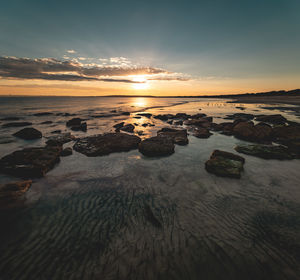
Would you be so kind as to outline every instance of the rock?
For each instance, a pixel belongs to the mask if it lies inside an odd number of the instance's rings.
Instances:
[[[130,112],[121,112],[121,115],[130,115]]]
[[[46,116],[53,115],[53,113],[49,112],[39,112],[41,113],[36,113],[32,115],[34,116]]]
[[[174,121],[173,124],[176,125],[181,125],[179,126],[183,125],[183,120],[178,120],[180,121]]]
[[[70,133],[64,133],[57,136],[54,136],[48,137],[48,140],[46,142],[47,145],[58,146],[56,145],[62,146],[62,145],[71,141],[75,140],[75,136],[74,136]]]
[[[140,130],[136,132],[139,136],[145,135],[144,134],[144,132]]]
[[[115,131],[120,131],[120,127],[121,129],[124,125],[124,122],[120,122],[122,123],[115,124],[113,127],[117,130]]]
[[[236,106],[236,108],[241,110],[245,110],[245,108],[244,107]]]
[[[211,126],[211,124],[207,119],[203,118],[197,118],[199,119],[194,119],[185,121],[184,124],[190,126],[196,126],[203,127],[207,128]]]
[[[54,122],[52,121],[43,121],[45,122],[41,122],[41,124],[52,124]]]
[[[61,146],[48,146],[42,147],[24,148],[26,149],[16,151],[10,154],[3,157],[0,161],[0,172],[14,176],[24,178],[29,178],[42,177],[58,163],[60,159],[59,157],[62,149]]]
[[[83,123],[79,124],[81,125],[72,126],[71,129],[71,130],[76,131],[81,131],[86,132],[87,130],[87,123],[85,122]]]
[[[60,154],[60,156],[64,157],[67,156],[72,155],[73,151],[71,147],[66,147],[68,148],[63,149]]]
[[[157,132],[157,136],[161,137],[165,137],[170,138],[173,142],[174,144],[183,145],[187,145],[189,141],[188,142],[187,131],[186,129],[175,129],[169,128],[165,127],[167,128],[163,128]]]
[[[133,126],[135,125],[130,124],[126,124],[128,125],[125,125],[121,128],[119,129],[126,132],[133,133],[135,127]]]
[[[245,159],[237,155],[228,152],[217,150],[215,150],[212,154],[209,160],[205,163],[205,167],[207,171],[221,177],[240,178],[241,176],[241,171],[243,170],[243,166],[245,161]]]
[[[251,122],[239,122],[238,124],[233,127],[233,134],[238,138],[244,140],[258,142],[265,142],[270,141],[272,133],[272,127],[266,124],[262,123],[255,125]]]
[[[276,126],[274,127],[272,133],[272,137],[275,139],[273,140],[283,141],[287,141],[300,140],[300,125],[298,124],[293,124],[286,126],[287,125],[281,126]]]
[[[282,124],[286,123],[287,119],[286,118],[279,114],[274,114],[276,115],[261,115],[256,117],[256,119],[257,121],[266,122],[274,124]]]
[[[195,114],[189,117],[192,119],[197,119],[201,118],[206,117],[206,114],[202,113],[197,113],[199,114]]]
[[[287,148],[282,146],[264,145],[239,145],[241,146],[236,146],[235,149],[237,152],[258,157],[265,159],[278,159],[282,160],[287,159],[293,159],[294,157]]]
[[[30,122],[13,122],[11,123],[7,123],[2,125],[2,127],[18,127],[29,126],[33,124]]]
[[[161,114],[154,116],[155,119],[159,119],[163,121],[167,121],[169,119],[173,119],[174,117],[174,115],[170,114]]]
[[[151,118],[152,114],[150,113],[137,113],[138,116],[143,116],[149,118]]]
[[[163,137],[157,136],[156,137],[152,137],[144,140],[139,144],[139,151],[144,155],[150,157],[168,156],[174,153],[175,146],[174,143],[171,138],[167,137]]]
[[[5,117],[0,120],[2,121],[16,121],[22,119],[19,117]]]
[[[199,128],[194,129],[193,133],[193,137],[194,136],[198,138],[208,138],[213,134],[211,133],[210,133],[208,129],[199,127]]]
[[[143,117],[137,116],[132,117],[136,119],[141,119]]]
[[[50,133],[54,134],[59,134],[63,131],[59,130],[55,130]]]
[[[78,118],[74,118],[72,119],[68,121],[67,120],[66,126],[70,127],[75,126],[80,126],[80,125],[82,121],[82,119]]]
[[[34,128],[30,127],[31,128],[25,128],[13,134],[13,136],[27,140],[32,140],[42,138],[42,133],[38,130]]]
[[[255,116],[252,114],[240,113],[236,113],[234,114],[228,115],[223,119],[234,119],[232,120],[238,119],[242,119],[243,121],[252,120]]]
[[[179,119],[186,120],[190,118],[192,116],[185,113],[177,113],[174,117],[175,119]]]
[[[102,134],[91,136],[85,138],[79,139],[73,147],[74,150],[81,153],[91,157],[98,156],[107,155],[114,152],[123,152],[138,148],[137,147],[141,140],[138,136],[133,135],[129,135],[125,133],[108,133],[106,134]]]
[[[22,181],[4,184],[0,184],[0,206],[1,208],[9,206],[14,202],[19,200],[27,191],[30,187],[32,183],[31,179],[26,181]]]
[[[173,124],[173,120],[171,120],[167,121],[168,124],[172,125]]]

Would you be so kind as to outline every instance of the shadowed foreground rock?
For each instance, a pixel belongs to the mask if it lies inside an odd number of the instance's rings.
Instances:
[[[156,136],[157,137],[153,137],[143,140],[139,145],[139,151],[144,155],[150,157],[168,156],[174,153],[175,146],[174,143],[172,139],[168,137],[164,137]]]
[[[242,145],[240,146],[236,146],[235,149],[237,152],[246,154],[261,158],[268,159],[277,159],[281,160],[288,159],[292,159],[296,157],[290,152],[288,148],[282,146],[262,145]]]
[[[42,133],[38,130],[34,128],[30,127],[31,128],[25,128],[13,134],[13,136],[15,136],[22,139],[28,140],[32,140],[42,138]]]
[[[24,178],[29,178],[42,177],[57,164],[60,160],[59,156],[62,149],[62,146],[52,146],[48,145],[43,147],[26,148],[22,150],[16,151],[4,157],[0,161],[0,172],[14,176]]]
[[[215,150],[212,154],[209,160],[205,163],[205,167],[207,171],[221,177],[240,178],[241,176],[241,172],[243,169],[243,167],[245,160],[244,158],[234,154],[228,152],[217,150]]]
[[[73,148],[76,151],[91,157],[98,156],[107,155],[114,152],[123,152],[132,150],[137,148],[141,140],[138,136],[125,134],[126,133],[108,133],[104,134],[96,135],[80,139],[77,141]]]
[[[174,129],[166,127],[167,128],[163,128],[157,132],[157,136],[162,137],[170,138],[175,144],[182,145],[187,145],[188,143],[187,130],[185,129]]]
[[[26,192],[30,187],[33,181],[29,180],[27,181],[23,181],[10,183],[4,184],[0,184],[0,208],[4,208],[6,207],[13,206],[13,203],[19,201]]]

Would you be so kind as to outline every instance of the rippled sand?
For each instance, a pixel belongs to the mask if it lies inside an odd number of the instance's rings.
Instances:
[[[60,163],[43,178],[35,181],[27,193],[24,206],[16,209],[1,210],[0,269],[0,279],[176,279],[299,279],[300,247],[300,185],[299,160],[284,161],[260,159],[244,155],[246,161],[241,180],[217,177],[205,171],[204,164],[214,149],[221,149],[233,153],[235,144],[246,143],[231,137],[215,133],[208,139],[199,139],[189,135],[189,146],[176,146],[174,155],[163,158],[145,158],[137,150],[126,153],[117,153],[101,157],[89,158],[76,152],[70,157],[62,158]],[[206,100],[198,102],[191,102],[169,107],[161,107],[182,103],[186,100],[153,100],[136,98],[117,101],[110,109],[102,102],[89,106],[90,101],[69,107],[61,102],[58,107],[37,108],[42,103],[36,101],[35,107],[21,113],[34,122],[36,127],[47,136],[51,130],[60,129],[66,130],[65,121],[71,117],[47,117],[39,118],[28,116],[35,110],[72,111],[86,118],[96,106],[105,112],[121,106],[122,110],[137,111],[149,107],[157,107],[146,111],[153,113],[195,113],[202,112],[215,117],[214,122],[222,122],[226,113],[242,112],[235,106],[243,106],[245,113],[272,114],[278,111],[263,109],[266,105],[245,105],[229,104],[222,100]],[[119,116],[111,118],[88,119],[88,135],[112,130],[113,125],[126,117]],[[43,145],[44,139],[33,142],[17,140],[12,143],[0,145],[0,157],[23,146]],[[146,138],[167,124],[155,119],[155,127],[142,128]],[[126,122],[142,123],[152,121],[146,118],[136,119],[129,117]],[[295,121],[300,120],[291,112],[280,112],[288,118]],[[54,120],[53,126],[36,124],[48,119]],[[2,134],[10,135],[14,130],[1,129]],[[3,175],[0,181],[5,182],[14,179]],[[76,136],[84,136],[84,132],[76,132]],[[31,107],[27,103],[19,108]]]

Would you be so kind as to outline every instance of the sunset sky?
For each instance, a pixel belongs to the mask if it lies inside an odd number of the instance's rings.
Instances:
[[[300,88],[300,0],[234,0],[162,1],[126,1],[122,0],[106,1],[69,1],[11,0],[1,3],[0,16],[0,95],[121,95],[197,95],[238,93]]]

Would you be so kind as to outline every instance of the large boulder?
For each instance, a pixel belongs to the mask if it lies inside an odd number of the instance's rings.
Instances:
[[[240,178],[241,176],[241,172],[243,169],[243,167],[245,160],[244,158],[234,154],[228,152],[217,150],[215,150],[212,154],[209,160],[205,163],[205,167],[207,171],[221,177]]]
[[[0,172],[14,176],[24,178],[29,178],[42,177],[50,170],[59,162],[60,158],[59,158],[62,147],[60,146],[52,146],[48,145],[44,147],[38,147],[26,148],[22,150],[19,150],[7,155],[0,159]]]
[[[10,123],[6,123],[1,126],[6,128],[9,127],[18,127],[29,126],[33,124],[30,122],[12,122]]]
[[[78,140],[73,147],[74,150],[81,153],[91,157],[107,155],[114,152],[123,152],[138,148],[137,147],[141,140],[138,136],[125,134],[126,133],[106,133],[108,134],[103,134],[86,137]]]
[[[167,128],[163,128],[157,132],[157,136],[162,137],[170,138],[175,144],[182,145],[187,145],[188,143],[187,130],[185,129],[174,129],[166,127]]]
[[[265,159],[280,159],[278,160],[292,159],[296,157],[289,151],[289,149],[283,146],[265,145],[239,145],[234,148],[237,152],[257,157]]]
[[[144,155],[150,157],[154,157],[167,156],[173,154],[175,149],[174,143],[172,139],[168,137],[164,137],[156,136],[157,137],[153,137],[143,140],[139,145],[139,151]]]
[[[266,122],[274,124],[283,124],[287,122],[287,119],[281,115],[280,114],[277,114],[273,115],[261,115],[256,117],[256,119],[257,121]]]
[[[30,127],[31,128],[24,128],[17,132],[12,135],[26,140],[32,140],[42,138],[42,133],[38,130],[34,128]]]

